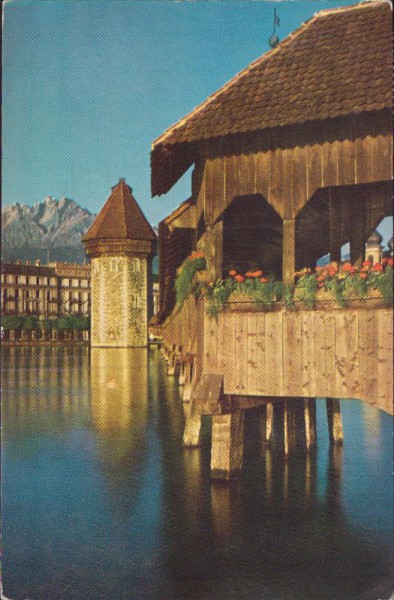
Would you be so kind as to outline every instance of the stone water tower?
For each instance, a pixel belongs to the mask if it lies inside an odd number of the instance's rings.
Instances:
[[[148,342],[148,320],[152,313],[152,288],[151,273],[152,259],[156,251],[156,235],[140,209],[128,186],[122,178],[117,185],[112,188],[112,193],[93,223],[83,238],[87,254],[91,257],[91,347],[145,347]]]

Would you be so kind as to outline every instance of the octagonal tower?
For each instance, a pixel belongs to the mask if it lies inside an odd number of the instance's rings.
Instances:
[[[91,345],[95,347],[147,347],[148,339],[147,323],[151,314],[152,298],[151,271],[152,259],[156,251],[156,235],[133,197],[131,189],[122,178],[117,185],[112,188],[112,193],[93,223],[83,238],[87,254],[91,257]]]

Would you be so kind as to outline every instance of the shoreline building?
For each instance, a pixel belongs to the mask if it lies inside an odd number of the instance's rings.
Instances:
[[[1,315],[30,315],[46,317],[77,315],[88,316],[90,312],[90,264],[78,264],[59,262],[52,262],[44,265],[38,260],[33,263],[1,263]]]
[[[145,347],[148,343],[148,321],[153,312],[152,277],[152,260],[156,250],[156,235],[133,197],[131,189],[122,178],[117,185],[112,188],[112,193],[83,239],[87,253],[91,259],[91,346],[96,347]]]

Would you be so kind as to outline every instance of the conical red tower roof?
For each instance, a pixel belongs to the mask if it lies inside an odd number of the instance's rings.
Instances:
[[[132,194],[130,187],[129,187],[122,178],[117,185],[112,188],[112,193],[108,199],[93,223],[83,238],[83,242],[87,242],[95,240],[141,240],[155,242],[156,236],[152,228],[145,217]]]

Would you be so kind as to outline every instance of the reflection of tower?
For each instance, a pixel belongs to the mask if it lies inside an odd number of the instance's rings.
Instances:
[[[108,431],[113,430],[119,433],[121,429],[145,430],[147,414],[148,379],[147,368],[147,351],[143,349],[136,349],[110,348],[106,349],[92,348],[91,353],[91,399],[92,421],[95,429]]]
[[[381,244],[383,238],[375,229],[368,239],[366,243],[366,248],[365,253],[366,255],[366,259],[370,261],[374,264],[380,261],[382,257],[383,253],[383,247]]]
[[[147,345],[147,322],[152,313],[151,264],[156,244],[156,235],[145,218],[124,180],[120,180],[119,184],[113,187],[111,195],[83,239],[87,254],[92,257],[91,280],[91,345],[97,347],[142,347]]]
[[[147,443],[148,393],[148,350],[144,348],[91,348],[90,378],[91,388],[91,418],[92,426],[97,435],[101,466],[111,490],[111,499],[119,512],[127,516],[133,511],[143,482],[142,475],[146,469],[148,448]]]

